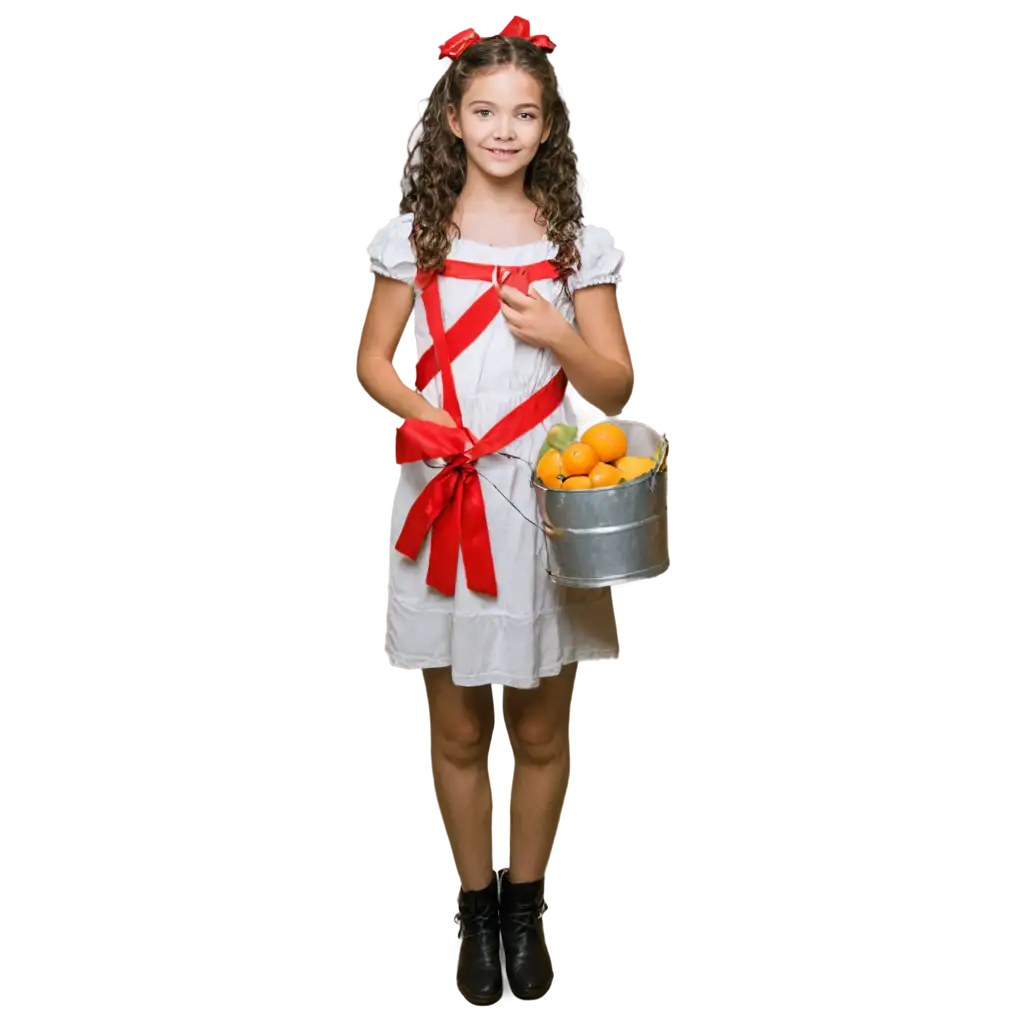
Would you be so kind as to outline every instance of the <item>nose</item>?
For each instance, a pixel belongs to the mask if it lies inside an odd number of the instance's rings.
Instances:
[[[508,121],[501,121],[496,124],[494,131],[494,136],[495,140],[504,143],[511,141],[515,135],[513,119]]]

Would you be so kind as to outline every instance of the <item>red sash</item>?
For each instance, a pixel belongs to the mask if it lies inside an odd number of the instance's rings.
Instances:
[[[426,584],[450,596],[455,594],[458,553],[461,546],[468,588],[476,592],[498,595],[482,492],[475,464],[478,458],[494,453],[526,433],[556,411],[566,391],[567,379],[562,369],[538,391],[506,415],[478,439],[464,427],[450,363],[473,342],[500,311],[501,301],[497,284],[509,284],[526,294],[532,281],[558,278],[558,269],[549,259],[528,266],[508,267],[447,260],[442,275],[484,281],[496,280],[496,287],[487,290],[448,331],[444,331],[436,272],[419,272],[415,283],[421,285],[426,317],[433,343],[417,364],[417,390],[421,390],[440,370],[443,406],[458,426],[449,427],[420,420],[406,420],[397,430],[396,459],[399,464],[430,458],[444,458],[447,464],[424,488],[409,512],[395,549],[413,560],[418,556],[429,531],[433,531]]]

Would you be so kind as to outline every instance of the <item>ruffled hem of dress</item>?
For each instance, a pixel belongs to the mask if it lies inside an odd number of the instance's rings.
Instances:
[[[566,664],[577,662],[619,659],[619,649],[597,648],[577,651],[574,656],[553,666],[543,666],[535,677],[523,677],[491,673],[492,678],[485,680],[479,680],[474,677],[452,674],[453,684],[460,686],[499,685],[522,689],[534,689],[540,687],[540,679],[557,675]],[[409,658],[386,649],[390,664],[394,667],[402,669],[419,670],[449,667],[449,662],[445,660]]]

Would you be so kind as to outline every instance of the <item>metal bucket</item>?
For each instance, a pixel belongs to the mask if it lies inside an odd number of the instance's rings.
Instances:
[[[668,448],[667,439],[642,423],[612,418],[607,421],[617,424],[627,435],[629,454],[654,458],[660,443],[661,453],[653,473],[629,482],[605,488],[567,491],[547,488],[538,481],[534,482],[546,542],[548,574],[555,583],[569,587],[594,588],[661,575],[669,566],[667,527],[667,469],[661,470]]]

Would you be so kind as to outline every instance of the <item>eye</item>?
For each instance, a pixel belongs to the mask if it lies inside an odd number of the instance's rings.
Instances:
[[[526,118],[532,119],[536,119],[536,115],[531,112],[525,111],[521,113],[528,117]],[[478,114],[491,113],[488,109],[484,108],[479,108],[474,112]]]

